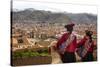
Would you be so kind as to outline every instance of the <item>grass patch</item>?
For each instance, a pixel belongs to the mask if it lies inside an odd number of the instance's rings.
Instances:
[[[35,51],[29,50],[22,51],[14,52],[12,54],[13,59],[18,58],[30,57],[39,56],[49,56],[48,50],[47,49],[44,49],[42,50]]]

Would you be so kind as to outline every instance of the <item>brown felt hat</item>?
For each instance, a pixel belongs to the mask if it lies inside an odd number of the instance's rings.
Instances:
[[[70,24],[65,25],[65,28],[69,28],[74,26],[75,24],[74,23],[70,23]]]

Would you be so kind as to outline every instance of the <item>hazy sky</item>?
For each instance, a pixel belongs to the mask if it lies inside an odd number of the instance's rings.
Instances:
[[[88,5],[76,4],[72,4],[62,3],[53,1],[51,2],[43,1],[39,1],[25,0],[27,1],[23,0],[18,1],[20,0],[13,0],[13,8],[16,9],[21,9],[22,10],[28,8],[32,8],[40,10],[44,10],[58,12],[63,12],[76,13],[88,13],[97,14],[97,7],[92,5]]]

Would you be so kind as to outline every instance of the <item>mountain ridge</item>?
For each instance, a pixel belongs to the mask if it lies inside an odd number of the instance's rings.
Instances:
[[[28,21],[33,21],[34,24],[34,21],[44,21],[42,22],[46,21],[52,23],[66,23],[67,22],[68,23],[72,21],[75,23],[96,23],[97,21],[97,15],[90,14],[86,13],[78,13],[80,14],[67,13],[63,12],[65,13],[62,13],[58,12],[60,13],[51,12],[51,11],[37,10],[29,8],[30,9],[27,9],[20,11],[15,12],[17,11],[11,11],[12,15],[12,19],[13,23],[15,21],[21,21],[19,22]]]

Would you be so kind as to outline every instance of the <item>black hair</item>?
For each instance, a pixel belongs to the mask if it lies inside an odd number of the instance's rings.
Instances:
[[[89,36],[90,42],[92,42],[92,38],[93,32],[88,30],[85,31],[87,36]]]

